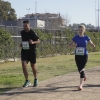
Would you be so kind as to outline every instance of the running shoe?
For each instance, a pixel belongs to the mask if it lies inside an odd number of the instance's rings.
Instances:
[[[31,85],[30,81],[25,81],[24,85],[23,86],[23,87],[27,87]]]
[[[36,87],[38,84],[38,79],[36,79],[35,78],[33,87]]]

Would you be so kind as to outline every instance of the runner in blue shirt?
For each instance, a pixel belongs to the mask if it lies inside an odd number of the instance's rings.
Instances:
[[[84,34],[85,30],[85,26],[84,25],[80,25],[78,31],[78,35],[76,35],[76,36],[72,38],[72,40],[69,45],[70,49],[71,48],[75,47],[75,61],[78,68],[78,70],[80,74],[80,84],[78,88],[80,90],[84,89],[83,88],[83,81],[87,80],[86,79],[85,73],[84,70],[86,64],[88,60],[88,52],[86,47],[89,42],[90,44],[94,49],[95,46],[91,40],[90,37],[89,37],[85,35]]]

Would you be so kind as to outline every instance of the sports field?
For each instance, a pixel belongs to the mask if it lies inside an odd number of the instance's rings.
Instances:
[[[77,69],[74,59],[74,55],[60,55],[58,56],[46,58],[43,58],[37,59],[37,65],[38,73],[38,77],[39,81],[45,80],[53,77],[66,74],[72,72],[77,71]],[[21,63],[19,60],[18,62],[14,62],[2,63],[0,65],[0,92],[3,92],[14,88],[21,87],[23,84],[25,80],[24,79],[23,73],[22,72]],[[100,64],[100,52],[94,52],[96,53],[91,53],[89,54],[89,58],[88,62],[86,66],[86,68],[94,67],[95,66],[99,66]],[[28,65],[28,68],[27,66],[29,73],[29,78],[32,84],[33,80],[33,76],[32,71],[30,65]]]

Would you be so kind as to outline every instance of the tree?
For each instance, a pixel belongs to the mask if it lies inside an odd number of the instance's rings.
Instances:
[[[3,21],[1,20],[6,21],[7,21],[11,20],[9,21],[13,20],[17,20],[17,15],[15,14],[15,10],[11,7],[11,3],[7,1],[1,0],[0,1],[0,21]]]
[[[9,57],[12,57],[12,53],[10,52],[12,52],[13,44],[13,39],[11,37],[10,33],[7,31],[3,29],[0,29],[0,59],[3,59],[1,58],[6,59]]]

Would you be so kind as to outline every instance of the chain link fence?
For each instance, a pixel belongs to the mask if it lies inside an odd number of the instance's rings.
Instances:
[[[64,29],[60,30],[62,29],[54,29],[56,30],[52,29],[54,30],[48,29],[34,29],[37,34],[38,35],[39,35],[41,43],[40,41],[40,44],[37,45],[37,58],[43,57],[56,56],[54,55],[64,54],[68,54],[69,49],[68,48],[67,46],[69,41],[71,40],[69,39],[73,36],[68,37],[66,33],[66,30]],[[20,58],[20,50],[21,52],[20,44],[21,42],[20,31],[24,29],[22,27],[14,26],[0,26],[0,28],[2,28],[6,30],[7,31],[9,31],[14,41],[13,44],[14,45],[12,49],[12,56],[9,55],[11,54],[6,54],[8,55],[6,59],[9,58],[9,59],[12,58],[14,59],[14,62],[16,58]],[[70,31],[71,34],[74,35],[73,32]],[[39,33],[40,31],[41,35]],[[73,50],[72,51],[73,53]]]
[[[39,37],[41,42],[37,46],[37,58],[43,57],[47,57],[59,55],[65,54],[63,55],[72,54],[74,53],[74,49],[72,49],[68,48],[68,45],[71,39],[74,35],[77,35],[74,32],[68,29],[33,29],[37,34]],[[5,55],[2,57],[0,59],[8,59],[13,58],[15,62],[16,58],[20,58],[20,54],[21,50],[20,45],[21,42],[20,31],[24,29],[22,27],[14,26],[0,26],[0,28],[2,28],[9,32],[11,35],[13,39],[13,46],[14,47],[10,48],[9,52],[5,52]],[[98,37],[100,37],[100,35],[96,33],[94,33],[86,32],[87,35],[90,36],[93,41],[96,45],[96,47],[97,48],[93,49],[89,46],[88,47],[89,52],[100,51],[100,39]],[[8,46],[7,44],[6,49],[8,49],[9,45]],[[98,40],[96,39],[98,38]]]

